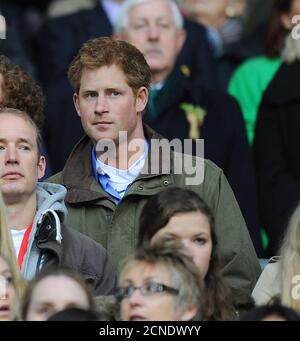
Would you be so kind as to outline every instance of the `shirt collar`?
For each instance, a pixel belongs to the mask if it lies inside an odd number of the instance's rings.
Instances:
[[[159,82],[154,84],[151,84],[151,90],[161,90],[163,87],[165,83],[166,82],[162,80],[162,81]]]
[[[145,163],[148,154],[149,146],[149,142],[144,138],[144,152],[141,156],[129,169],[123,170],[115,168],[105,164],[97,159],[96,155],[95,146],[93,146],[92,151],[92,163],[93,175],[98,182],[100,177],[105,175],[109,177],[114,174],[120,177],[124,178],[124,181],[130,181],[132,178],[136,178],[140,173]]]
[[[118,18],[120,10],[122,4],[112,0],[99,0],[100,4],[103,8],[111,24],[114,26]]]

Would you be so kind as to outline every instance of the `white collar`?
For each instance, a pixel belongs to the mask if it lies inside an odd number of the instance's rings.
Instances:
[[[139,175],[141,171],[144,166],[145,162],[148,152],[148,143],[145,138],[144,143],[144,152],[136,162],[127,169],[123,170],[124,169],[119,169],[106,164],[97,158],[96,161],[96,168],[97,172],[101,175],[108,175],[111,180],[111,181],[119,183],[126,183],[131,182]]]

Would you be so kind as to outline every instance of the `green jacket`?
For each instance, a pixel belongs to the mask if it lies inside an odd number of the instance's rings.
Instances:
[[[245,121],[248,140],[251,147],[254,139],[256,120],[260,103],[263,95],[267,87],[273,78],[278,69],[282,63],[279,58],[270,58],[263,56],[259,56],[257,57],[251,58],[242,63],[234,72],[230,80],[228,88],[228,93],[237,99],[240,105],[243,115]]]
[[[215,217],[216,225],[216,232],[219,242],[224,275],[228,283],[234,288],[241,291],[249,297],[260,274],[260,267],[245,223],[232,191],[221,169],[212,162],[191,156],[177,153],[171,153],[170,168],[168,162],[155,164],[157,160],[152,160],[152,166],[159,166],[159,170],[151,174],[141,175],[132,183],[122,200],[116,205],[110,197],[101,187],[93,176],[91,158],[92,143],[88,137],[84,137],[73,150],[62,172],[55,175],[46,181],[63,184],[68,190],[65,200],[68,210],[66,223],[92,238],[104,246],[112,258],[113,264],[117,270],[120,261],[130,254],[135,247],[137,238],[139,216],[144,205],[149,197],[159,192],[168,186],[185,186],[193,190],[201,196],[210,207]],[[204,168],[204,180],[200,185],[186,184],[187,178],[192,179],[186,174],[177,174],[173,165],[179,165],[183,161],[202,161]],[[145,126],[145,136],[149,141],[153,138],[160,138],[152,130]],[[198,180],[194,178],[192,182]]]

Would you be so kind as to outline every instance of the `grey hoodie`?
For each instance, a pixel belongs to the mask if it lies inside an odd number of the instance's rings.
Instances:
[[[63,221],[67,211],[64,202],[64,198],[67,191],[63,186],[57,184],[45,183],[37,183],[37,211],[33,222],[32,229],[29,237],[28,248],[23,263],[22,272],[25,278],[31,279],[47,265],[52,265],[63,266],[79,272],[91,285],[96,295],[104,295],[113,293],[116,283],[116,275],[112,267],[111,259],[103,247],[90,238],[64,225]]]
[[[37,268],[40,252],[35,242],[34,243],[37,230],[37,224],[42,221],[44,215],[49,209],[53,211],[59,219],[55,221],[57,221],[57,233],[56,240],[61,244],[62,238],[60,231],[61,229],[60,219],[64,220],[64,217],[67,213],[67,209],[64,202],[64,199],[67,191],[63,186],[55,184],[47,183],[37,183],[37,211],[33,222],[32,229],[29,237],[28,248],[23,262],[22,271],[23,276],[28,279],[32,279],[39,269],[40,271],[44,263],[41,262],[38,270]]]

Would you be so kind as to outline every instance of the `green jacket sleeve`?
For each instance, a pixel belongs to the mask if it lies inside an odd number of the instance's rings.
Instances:
[[[242,214],[228,182],[221,169],[218,169],[215,165],[210,162],[206,162],[206,167],[204,183],[205,198],[213,211],[215,218],[216,232],[219,244],[224,277],[231,287],[250,297],[251,293],[260,274],[261,270],[255,251]]]

